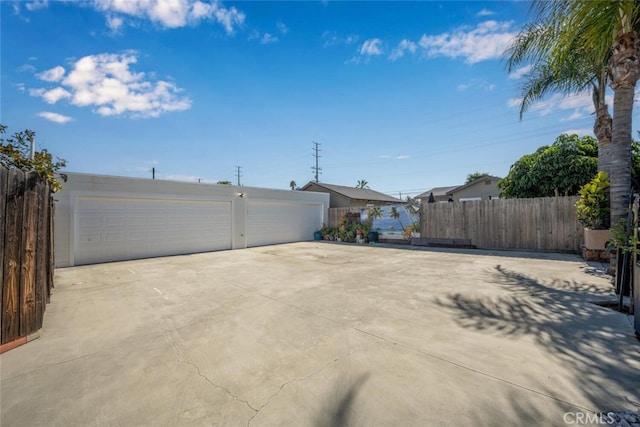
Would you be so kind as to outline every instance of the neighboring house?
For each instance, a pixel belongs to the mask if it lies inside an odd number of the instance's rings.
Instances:
[[[501,178],[493,176],[486,176],[477,179],[466,184],[458,186],[446,187],[437,187],[427,191],[417,196],[421,203],[427,203],[431,193],[433,193],[436,202],[446,202],[450,200],[455,201],[466,201],[496,199],[500,197],[500,190],[497,184]]]
[[[300,189],[304,191],[327,193],[330,195],[330,208],[343,207],[363,207],[369,205],[377,206],[403,203],[403,200],[366,188],[359,188],[314,182],[310,182]]]
[[[449,186],[445,187],[435,187],[415,197],[423,203],[428,203],[430,195],[432,193],[436,202],[447,202],[449,198],[448,192],[457,188],[459,186]]]

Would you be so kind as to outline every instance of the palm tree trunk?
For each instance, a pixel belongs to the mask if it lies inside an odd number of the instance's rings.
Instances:
[[[640,53],[638,32],[632,31],[621,35],[613,46],[613,52],[611,66],[612,81],[611,86],[614,91],[613,119],[610,163],[611,167],[611,185],[610,190],[611,224],[615,225],[621,218],[627,218],[628,199],[631,188],[631,154],[632,114],[635,86],[640,74],[640,63],[638,59]]]
[[[605,171],[610,175],[611,150],[612,128],[612,119],[606,104],[599,104],[596,109],[596,118],[594,126],[594,133],[598,141],[598,171]]]

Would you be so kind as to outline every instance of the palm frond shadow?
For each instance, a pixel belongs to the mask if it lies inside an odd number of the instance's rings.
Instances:
[[[607,392],[596,385],[602,377],[613,378],[625,390],[637,390],[638,368],[624,361],[638,361],[640,357],[640,345],[633,336],[633,332],[623,315],[593,304],[593,302],[607,300],[612,296],[610,291],[590,284],[567,281],[555,280],[544,283],[525,274],[496,265],[490,272],[491,281],[507,291],[506,295],[499,297],[470,297],[457,292],[435,299],[436,304],[456,312],[457,322],[463,327],[517,338],[527,336],[535,338],[536,342],[576,371],[586,391],[595,402],[605,400]],[[635,400],[635,396],[625,396]]]

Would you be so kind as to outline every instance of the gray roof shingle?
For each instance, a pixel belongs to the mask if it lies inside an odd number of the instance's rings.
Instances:
[[[322,183],[310,182],[301,189],[304,190],[313,184],[335,192],[351,199],[379,201],[393,203],[403,203],[403,200],[366,188],[359,188]]]

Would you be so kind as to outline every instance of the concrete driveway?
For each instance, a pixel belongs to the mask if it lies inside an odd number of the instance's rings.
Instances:
[[[56,285],[39,339],[1,355],[1,426],[278,426],[422,426],[565,425],[600,411],[639,409],[640,345],[634,337],[629,317],[591,303],[612,299],[611,284],[576,256],[476,251],[424,250],[309,242],[258,248],[61,269],[56,271]]]

